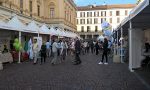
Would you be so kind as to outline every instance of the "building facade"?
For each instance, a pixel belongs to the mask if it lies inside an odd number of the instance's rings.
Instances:
[[[50,26],[58,27],[64,30],[76,32],[76,11],[77,9],[75,4],[73,0],[0,0],[0,20],[2,20],[6,21],[10,19],[15,14],[17,14],[22,22],[26,24],[30,22],[32,21],[30,20],[35,20],[37,24],[44,23],[48,24]]]
[[[77,31],[80,35],[81,38],[85,39],[89,39],[94,38],[92,39],[96,38],[95,39],[100,35],[102,35],[102,30],[101,23],[102,25],[103,21],[106,21],[111,25],[112,29],[117,27],[121,22],[121,21],[129,15],[131,10],[137,5],[131,4],[124,4],[122,5],[104,5],[98,6],[94,5],[84,6],[78,7],[77,16]]]

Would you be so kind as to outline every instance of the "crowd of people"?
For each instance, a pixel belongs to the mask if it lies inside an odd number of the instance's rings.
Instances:
[[[60,38],[62,39],[57,40],[59,39],[54,39],[51,41],[47,40],[47,42],[43,43],[41,47],[40,51],[38,51],[38,45],[37,40],[34,40],[33,46],[33,50],[34,64],[36,64],[39,57],[41,58],[41,62],[40,64],[44,63],[46,62],[46,58],[51,57],[52,57],[51,64],[53,65],[64,62],[66,60],[66,56],[69,55],[76,57],[74,58],[73,59],[73,64],[76,65],[81,64],[82,60],[81,62],[80,55],[84,55],[90,53],[98,55],[100,51],[101,53],[102,51],[102,58],[98,64],[108,64],[108,53],[111,52],[112,43],[105,38],[103,43],[103,41],[96,41],[90,40],[92,41],[86,41],[80,40],[77,38],[69,40],[64,39],[66,38]],[[104,56],[106,60],[104,63],[104,58]]]

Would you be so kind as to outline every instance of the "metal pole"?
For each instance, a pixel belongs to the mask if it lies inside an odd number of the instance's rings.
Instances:
[[[121,63],[125,63],[123,61],[123,28],[121,26],[121,40],[122,38],[121,43]]]
[[[19,58],[18,63],[22,62],[21,61],[21,51],[19,49]],[[19,31],[19,43],[21,43],[21,31]]]
[[[132,52],[132,21],[130,19],[129,24],[129,68],[131,72],[135,72],[134,71],[132,68],[133,66],[132,55],[133,57]]]
[[[118,51],[118,46],[119,48],[118,43],[118,29],[117,31],[117,56],[119,54]]]

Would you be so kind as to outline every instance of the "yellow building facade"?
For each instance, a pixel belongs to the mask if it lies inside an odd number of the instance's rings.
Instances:
[[[37,24],[45,23],[49,25],[50,26],[58,27],[64,30],[66,30],[76,32],[76,11],[77,9],[75,4],[73,0],[0,0],[0,19],[7,20],[8,20],[15,14],[17,14],[22,22],[26,24],[30,22],[31,20],[35,20]]]

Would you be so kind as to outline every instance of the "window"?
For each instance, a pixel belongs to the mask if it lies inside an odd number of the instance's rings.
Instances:
[[[102,11],[101,14],[101,16],[106,16],[106,11]]]
[[[81,32],[84,32],[84,26],[81,26]]]
[[[55,12],[54,9],[55,8],[50,8],[50,18],[54,18],[55,13],[53,12]]]
[[[118,11],[116,11],[116,16],[119,16],[120,14],[120,12]]]
[[[38,9],[37,13],[39,17],[40,15],[40,5],[37,5],[37,11]]]
[[[112,16],[112,11],[110,11],[110,16]]]
[[[120,18],[117,18],[117,23],[120,23]]]
[[[80,17],[82,17],[82,12],[80,12]]]
[[[2,6],[3,2],[0,1],[0,6]]]
[[[94,17],[96,17],[96,12],[94,12]]]
[[[94,18],[94,24],[98,24],[98,18]]]
[[[20,12],[23,13],[23,0],[20,0]]]
[[[87,26],[87,32],[90,32],[91,29],[90,26]]]
[[[80,19],[80,24],[85,24],[85,19]]]
[[[90,24],[92,24],[92,19],[90,19]]]
[[[90,17],[92,17],[92,12],[90,12]]]
[[[88,11],[87,13],[87,17],[90,17],[90,13]]]
[[[77,20],[77,24],[79,24],[78,19]]]
[[[125,11],[125,15],[127,16],[128,15],[128,11],[126,9]]]
[[[110,23],[112,23],[112,18],[110,18]]]
[[[30,1],[29,3],[30,13],[31,18],[32,16],[32,1]]]
[[[95,26],[95,32],[98,32],[98,26]]]
[[[98,18],[100,16],[98,11],[97,14]]]
[[[90,19],[87,19],[87,24],[90,24]]]
[[[108,16],[106,14],[106,10],[104,13],[104,16]]]
[[[83,14],[83,17],[85,17],[85,11]]]

